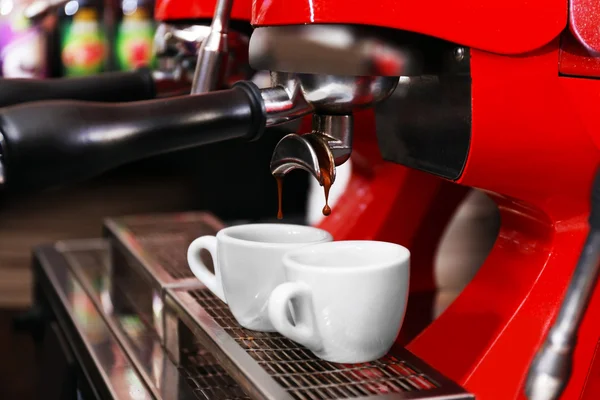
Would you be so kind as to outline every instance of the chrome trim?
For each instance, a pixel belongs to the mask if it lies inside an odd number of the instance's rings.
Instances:
[[[276,72],[271,72],[271,87],[267,88],[261,89],[261,94],[267,115],[266,126],[272,126],[280,124],[296,119],[300,118],[311,113],[313,109],[306,101],[303,96],[296,76],[292,74]]]
[[[250,65],[256,70],[265,70],[296,73],[353,76],[410,76],[419,75],[422,71],[421,54],[409,45],[395,42],[395,36],[388,31],[387,35],[380,30],[375,31],[372,27],[329,24],[309,24],[303,25],[257,27],[250,38],[249,51]]]
[[[64,258],[51,246],[37,247],[35,254],[37,261],[36,270],[38,270],[36,277],[53,310],[57,315],[57,321],[73,350],[75,357],[92,385],[92,389],[101,397],[108,397],[116,399],[147,400],[154,398],[106,324],[78,280],[68,268]]]
[[[399,82],[399,76],[365,76],[359,77],[355,76],[335,75],[297,74],[304,99],[318,114],[349,114],[356,110],[371,107],[387,98],[393,93]]]
[[[65,259],[69,268],[89,297],[95,308],[112,334],[155,398],[162,399],[176,399],[180,400],[196,398],[188,384],[182,379],[176,366],[170,361],[155,332],[140,319],[135,311],[136,305],[130,303],[121,310],[113,304],[112,298],[115,294],[115,290],[127,291],[127,288],[110,288],[111,282],[109,258],[110,244],[103,240],[90,239],[60,242],[55,247]],[[102,262],[93,261],[101,258]]]
[[[217,89],[221,81],[224,74],[223,68],[227,65],[228,45],[228,35],[230,15],[233,4],[233,0],[217,0],[213,18],[208,36],[203,40],[198,52],[198,56],[192,85],[191,94],[198,94],[213,91]]]
[[[132,230],[138,229],[142,226],[150,229],[159,241],[174,240],[182,236],[182,232],[166,232],[167,225],[173,222],[174,215],[133,216],[106,219],[104,223],[104,235],[112,245],[110,278],[113,285],[117,284],[129,287],[127,292],[121,292],[115,296],[118,302],[123,301],[136,304],[138,313],[152,320],[153,325],[161,340],[164,340],[164,289],[170,287],[202,287],[201,283],[191,272],[182,278],[172,276],[167,270],[166,262],[160,262],[157,258],[157,254],[153,254],[148,248],[147,243],[141,243],[140,240],[153,241],[146,237],[141,237]],[[195,227],[196,231],[207,230],[216,232],[223,227],[219,221],[207,213],[176,213],[178,223]],[[183,226],[181,230],[186,231]]]
[[[210,351],[226,370],[253,399],[291,400],[294,398],[284,390],[247,354],[227,334],[186,291],[180,291],[176,289],[168,289],[165,298],[165,303],[169,311],[187,327],[201,344]],[[166,338],[167,343],[180,340],[181,335],[176,338]]]
[[[585,244],[561,305],[558,315],[529,369],[526,385],[526,396],[532,400],[552,400],[560,398],[562,393],[570,378],[573,361],[573,355],[577,341],[577,335],[580,325],[596,285],[600,271],[600,233],[592,227]],[[592,202],[592,210],[595,205]]]

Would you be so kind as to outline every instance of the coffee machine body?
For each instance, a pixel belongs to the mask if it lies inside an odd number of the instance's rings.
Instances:
[[[419,249],[421,231],[444,223],[464,194],[464,187],[478,188],[494,199],[501,213],[501,228],[494,246],[481,269],[452,305],[407,345],[411,351],[483,399],[523,399],[527,370],[558,312],[588,231],[589,197],[594,171],[600,160],[600,136],[595,120],[600,83],[596,78],[593,36],[586,35],[563,0],[533,1],[512,0],[499,3],[467,0],[414,2],[395,0],[380,1],[365,8],[365,2],[333,0],[256,0],[253,5],[252,23],[255,29],[279,30],[292,26],[305,32],[316,27],[321,30],[323,40],[350,40],[324,31],[340,25],[358,27],[387,40],[411,41],[417,49],[431,37],[443,43],[440,49],[451,49],[448,64],[434,66],[421,76],[400,79],[394,95],[377,110],[376,142],[374,138],[374,115],[364,110],[364,127],[356,128],[353,167],[357,171],[348,185],[353,188],[341,197],[334,215],[320,224],[340,239],[351,238],[392,240]],[[600,330],[600,294],[594,293],[580,328],[570,380],[563,394],[563,399],[598,398],[600,393],[593,382],[599,380],[600,356],[595,356]],[[309,73],[304,64],[295,71],[293,64],[274,60],[274,69],[285,64],[286,72]],[[419,277],[411,282],[411,294],[420,287]],[[413,229],[401,232],[402,228],[414,224]],[[328,67],[319,65],[319,74]]]
[[[155,15],[157,20],[163,22],[180,20],[191,21],[189,20],[210,21],[213,17],[217,0],[190,0],[186,1],[176,0],[157,0],[155,6]],[[233,2],[231,13],[231,20],[245,21],[249,21],[251,17],[251,9],[252,5],[251,1],[242,1],[238,0]]]

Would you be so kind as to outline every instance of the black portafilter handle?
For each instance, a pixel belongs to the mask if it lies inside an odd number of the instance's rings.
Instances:
[[[1,162],[3,167],[4,188],[13,191],[39,190],[89,179],[121,165],[155,155],[233,139],[256,140],[263,132],[266,122],[266,114],[259,88],[251,82],[239,82],[231,89],[201,94],[138,102],[114,104],[67,101],[38,102],[0,109]]]
[[[87,77],[49,79],[45,80],[29,79],[0,79],[0,107],[5,107],[30,102],[46,100],[75,100],[105,102],[122,102],[146,100],[154,98],[156,94],[155,84],[152,73],[148,68],[129,72],[110,72]]]

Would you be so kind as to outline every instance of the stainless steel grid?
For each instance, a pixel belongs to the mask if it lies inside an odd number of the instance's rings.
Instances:
[[[187,249],[192,241],[178,238],[157,242],[140,238],[138,240],[147,253],[151,254],[155,261],[173,278],[178,280],[181,279],[193,278],[194,276],[188,266],[186,257]]]
[[[198,343],[190,343],[187,347],[181,348],[181,353],[180,372],[185,378],[188,383],[194,390],[195,395],[199,398],[210,400],[250,400],[234,379],[221,367],[216,359]]]
[[[154,276],[165,284],[171,284],[177,281],[194,280],[194,276],[188,267],[186,258],[187,248],[195,238],[204,235],[213,235],[225,225],[210,214],[198,212],[200,213],[165,214],[123,217],[115,219],[110,219],[105,222],[105,229],[108,235],[116,237],[117,250],[131,255]],[[208,266],[212,268],[212,259],[206,254],[204,258]],[[165,279],[161,279],[163,272],[169,277]]]
[[[278,334],[251,331],[240,327],[233,317],[226,305],[205,288],[188,292],[228,335],[249,355],[281,386],[294,398],[303,400],[361,398],[359,397],[378,396],[393,393],[426,391],[441,387],[438,382],[410,363],[393,355],[388,355],[374,362],[358,364],[336,364],[320,360],[309,351],[296,343]]]
[[[176,279],[182,279],[194,277],[188,266],[186,257],[187,249],[193,240],[200,236],[217,234],[214,227],[203,222],[198,221],[186,222],[179,222],[173,221],[163,225],[155,225],[145,224],[141,225],[129,224],[127,226],[131,233],[146,252],[151,255],[159,265],[168,272],[170,276]],[[206,261],[211,263],[210,257]]]

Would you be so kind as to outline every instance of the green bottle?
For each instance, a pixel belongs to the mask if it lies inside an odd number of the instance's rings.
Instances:
[[[155,26],[152,15],[152,4],[142,4],[135,0],[124,0],[122,4],[122,18],[118,25],[115,41],[115,47],[118,69],[124,71],[133,70],[142,67],[154,68],[156,62],[153,47],[155,30]]]
[[[61,57],[63,68],[63,76],[83,76],[96,74],[104,71],[108,54],[108,48],[102,20],[102,9],[73,0],[66,4],[65,9],[66,18],[63,18],[61,26]]]

